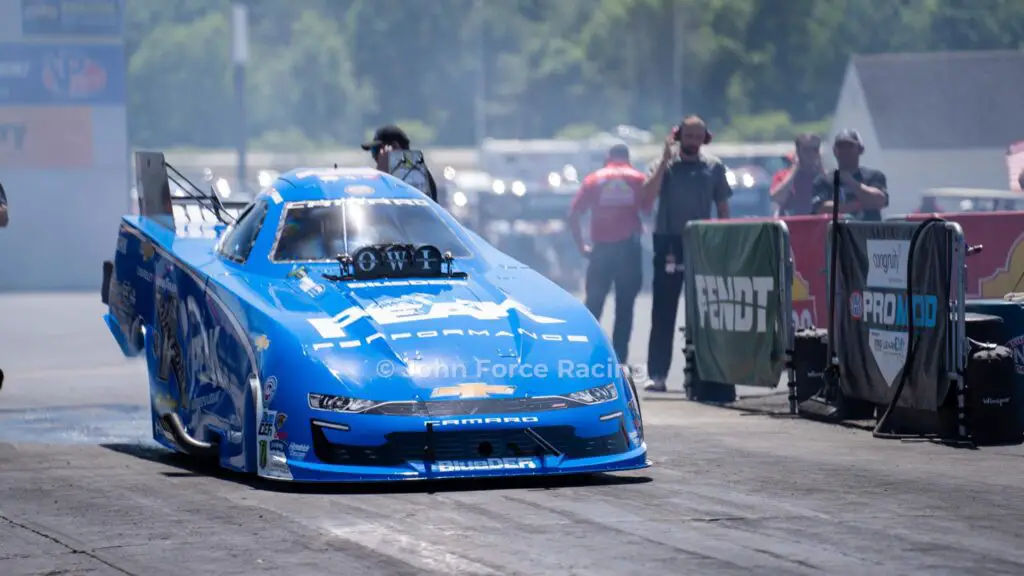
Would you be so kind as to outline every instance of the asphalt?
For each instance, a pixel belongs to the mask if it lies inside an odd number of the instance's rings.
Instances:
[[[7,374],[0,396],[0,575],[155,575],[175,573],[244,574],[643,574],[1024,574],[1024,447],[961,449],[930,443],[878,440],[867,431],[694,404],[681,398],[679,377],[669,384],[675,392],[643,395],[652,467],[639,472],[585,478],[332,487],[283,487],[195,466],[187,459],[154,447],[150,440],[143,364],[122,358],[101,321],[102,307],[94,295],[0,295],[0,366]],[[645,358],[650,301],[638,301],[632,356]]]

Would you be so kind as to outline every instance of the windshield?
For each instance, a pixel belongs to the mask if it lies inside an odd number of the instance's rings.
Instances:
[[[455,258],[469,257],[471,253],[454,232],[433,210],[428,200],[414,199],[350,199],[345,200],[293,203],[288,205],[272,258],[274,262],[331,261],[341,254],[353,255],[361,248],[372,245],[390,244],[433,245],[442,252],[450,251]]]

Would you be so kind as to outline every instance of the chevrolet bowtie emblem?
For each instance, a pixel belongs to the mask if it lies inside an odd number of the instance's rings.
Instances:
[[[269,348],[270,342],[269,338],[265,335],[261,335],[254,338],[254,343],[257,350],[261,352],[266,350]]]
[[[155,252],[155,248],[152,243],[144,240],[142,242],[141,251],[144,261],[148,261],[152,258]]]
[[[475,384],[465,384],[435,388],[432,392],[431,398],[448,398],[471,399],[487,398],[494,396],[509,396],[513,394],[515,390],[513,386],[491,385],[479,383]]]

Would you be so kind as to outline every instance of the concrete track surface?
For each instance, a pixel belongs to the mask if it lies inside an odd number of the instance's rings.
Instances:
[[[0,365],[8,375],[0,396],[0,576],[36,575],[307,574],[745,574],[1024,574],[1024,449],[1016,447],[963,450],[932,444],[877,440],[865,431],[692,404],[676,393],[646,395],[643,407],[653,468],[614,476],[536,481],[416,484],[327,488],[284,488],[193,466],[188,460],[153,447],[146,439],[149,427],[142,363],[121,358],[100,319],[102,308],[94,295],[13,295],[0,297]],[[643,358],[649,320],[649,302],[639,301],[634,353]]]

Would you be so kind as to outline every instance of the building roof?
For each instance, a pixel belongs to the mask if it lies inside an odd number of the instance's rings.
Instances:
[[[1024,50],[1010,51],[948,52],[866,55],[854,56],[851,61],[863,88],[866,103],[881,147],[889,149],[930,149],[1005,148],[1011,143],[1024,138]]]

